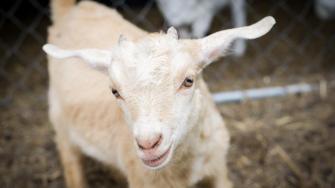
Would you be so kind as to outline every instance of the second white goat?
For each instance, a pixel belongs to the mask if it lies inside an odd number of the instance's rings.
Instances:
[[[213,18],[223,7],[229,6],[231,10],[231,14],[232,22],[234,27],[241,27],[246,25],[246,19],[245,0],[180,0],[157,0],[158,6],[167,22],[173,26],[178,28],[181,36],[187,38],[192,37],[199,38],[205,36],[209,29]],[[238,56],[242,56],[244,53],[246,48],[246,44],[244,40],[240,39],[235,41],[232,49],[233,55]]]

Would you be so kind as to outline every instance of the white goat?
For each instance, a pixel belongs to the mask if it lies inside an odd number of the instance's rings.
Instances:
[[[233,27],[241,27],[246,25],[246,19],[245,0],[157,0],[158,6],[168,23],[175,27],[179,30],[181,37],[197,37],[195,38],[203,37],[208,31],[213,18],[222,8],[229,5],[232,13]],[[233,55],[240,56],[244,54],[246,48],[246,44],[244,40],[235,40],[233,47]],[[187,26],[191,26],[189,30]]]
[[[215,59],[223,55],[230,43],[236,38],[254,39],[267,33],[276,21],[271,17],[267,17],[251,26],[221,31],[202,39],[194,40],[178,40],[177,31],[172,27],[165,33],[149,34],[126,21],[114,10],[90,1],[81,2],[75,7],[75,0],[52,0],[53,26],[49,28],[49,43],[43,47],[49,58],[50,87],[49,92],[49,116],[56,132],[56,139],[68,187],[75,188],[86,187],[79,157],[83,154],[90,156],[106,164],[118,168],[127,178],[129,187],[146,188],[162,188],[166,187],[181,188],[190,187],[205,178],[211,178],[216,188],[230,188],[231,184],[227,177],[226,155],[229,144],[229,136],[222,119],[201,76],[201,70]],[[121,33],[129,39],[119,37]]]

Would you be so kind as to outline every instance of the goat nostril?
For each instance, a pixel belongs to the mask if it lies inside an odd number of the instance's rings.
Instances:
[[[140,146],[139,142],[137,142],[138,146],[141,150],[142,150],[146,149],[141,145]]]
[[[162,136],[163,135],[159,135],[158,139],[156,141],[153,145],[152,148],[155,148],[159,146],[160,145],[162,138],[161,140]]]
[[[136,139],[137,144],[140,149],[143,150],[148,150],[153,149],[157,147],[161,144],[162,139],[162,135],[161,134],[152,139],[148,140],[144,140]]]

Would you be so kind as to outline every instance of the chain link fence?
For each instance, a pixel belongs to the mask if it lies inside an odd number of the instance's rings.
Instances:
[[[210,87],[213,91],[232,90],[238,90],[257,87],[284,85],[303,82],[314,82],[318,80],[329,80],[334,67],[332,63],[335,59],[334,51],[335,35],[334,21],[325,21],[317,17],[314,10],[315,2],[311,0],[305,1],[266,1],[260,2],[251,0],[247,1],[246,10],[247,23],[252,23],[267,15],[272,15],[276,18],[278,23],[273,30],[263,38],[253,41],[247,41],[247,52],[241,58],[227,58],[217,63],[206,70],[205,77],[209,81]],[[47,77],[45,55],[41,50],[41,46],[45,43],[47,26],[50,25],[48,3],[43,1],[31,0],[25,1],[21,0],[2,2],[0,26],[0,52],[1,58],[0,77],[2,88],[0,105],[4,106],[9,104],[17,92],[28,91],[36,83],[45,86]],[[140,27],[149,31],[165,30],[168,25],[159,10],[154,0],[129,1],[121,0],[109,1],[105,0],[100,2],[117,9],[129,20]],[[213,19],[209,33],[232,27],[229,8],[224,7]]]
[[[294,84],[306,84],[310,91],[317,93],[317,97],[311,98],[304,95],[299,99],[288,96],[281,99],[271,99],[265,100],[267,104],[253,103],[249,104],[241,103],[220,109],[227,122],[235,124],[231,131],[233,144],[229,163],[233,175],[232,179],[241,187],[287,187],[335,187],[335,172],[332,149],[335,143],[327,133],[334,130],[334,108],[328,100],[319,100],[319,92],[324,97],[333,86],[335,78],[335,21],[320,19],[315,12],[315,0],[270,0],[264,1],[246,0],[246,16],[248,25],[267,15],[276,17],[277,23],[271,32],[257,40],[247,41],[247,49],[242,57],[229,56],[209,66],[203,73],[212,92],[243,91],[247,89],[264,88],[280,86],[284,87]],[[7,176],[3,181],[7,187],[14,187],[12,183],[17,178],[27,177],[25,167],[40,172],[32,181],[42,187],[47,187],[59,177],[59,164],[54,164],[55,149],[50,149],[50,130],[45,130],[46,119],[47,65],[46,58],[40,47],[46,42],[47,28],[51,23],[50,18],[49,1],[35,0],[0,1],[0,108],[9,111],[1,114],[0,119],[5,127],[0,131],[0,156],[4,161],[0,166],[0,173],[5,172]],[[166,30],[169,25],[160,12],[155,0],[97,0],[105,5],[116,8],[126,19],[148,31]],[[209,33],[232,27],[232,18],[229,7],[224,7],[213,18]],[[36,155],[37,162],[21,162],[16,170],[7,171],[13,166],[7,164],[12,164],[13,156],[19,157]],[[11,149],[23,143],[34,149],[22,149],[22,153]],[[17,135],[21,135],[24,140],[17,144],[10,140]],[[38,135],[49,141],[30,141]],[[285,162],[279,162],[270,156],[278,156],[283,158]],[[251,134],[246,134],[247,130],[261,128]],[[302,126],[307,130],[292,134],[291,130],[302,130]],[[37,155],[46,144],[43,155]],[[30,123],[31,129],[22,129],[23,124],[27,127]],[[288,174],[285,169],[290,167],[294,168]],[[309,165],[311,157],[314,161],[313,166]],[[38,161],[42,157],[49,162]],[[61,183],[52,187],[64,187]],[[4,139],[8,148],[1,143]],[[286,183],[276,184],[284,179]],[[250,150],[250,146],[259,149]],[[306,186],[305,182],[313,182]],[[288,93],[282,90],[284,96]],[[16,105],[24,109],[17,109]],[[286,128],[286,124],[293,125]],[[31,135],[29,139],[24,135]],[[261,126],[269,124],[274,126]],[[300,162],[294,165],[294,161]],[[260,168],[253,168],[252,165]]]

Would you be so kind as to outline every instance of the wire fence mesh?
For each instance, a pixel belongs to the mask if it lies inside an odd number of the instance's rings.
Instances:
[[[268,85],[285,85],[300,82],[314,81],[322,79],[330,79],[334,58],[335,29],[332,21],[325,21],[317,17],[314,10],[315,2],[311,0],[307,1],[268,1],[260,2],[249,0],[246,7],[247,22],[252,23],[266,15],[272,15],[277,19],[278,23],[270,34],[259,40],[247,42],[247,52],[240,58],[227,58],[210,67],[205,73],[205,77],[214,91],[243,89]],[[45,57],[40,47],[45,43],[47,26],[50,25],[48,3],[35,0],[18,0],[10,2],[2,2],[0,26],[0,47],[1,61],[0,76],[3,87],[0,104],[1,106],[9,104],[16,92],[28,91],[32,83],[38,80],[45,86],[47,79]],[[165,21],[154,0],[130,1],[120,0],[116,1],[99,1],[109,6],[115,7],[130,21],[144,29],[151,31],[165,30],[169,24]],[[211,24],[210,33],[223,29],[232,27],[231,21],[233,17],[229,15],[229,10],[226,6],[216,14]]]
[[[278,22],[273,31],[262,39],[247,42],[248,47],[246,52],[241,58],[226,58],[207,69],[204,77],[209,80],[210,88],[215,91],[243,89],[271,85],[285,85],[300,82],[308,82],[322,79],[329,80],[334,67],[332,63],[335,59],[334,51],[335,35],[334,21],[325,21],[317,17],[314,10],[315,2],[311,0],[305,1],[276,1],[272,0],[261,2],[249,0],[246,6],[247,23],[252,23],[266,15],[273,15]],[[45,57],[40,47],[45,43],[47,26],[50,25],[48,3],[35,0],[17,0],[10,2],[2,1],[0,27],[0,50],[1,60],[0,75],[2,88],[0,105],[8,105],[16,92],[28,91],[34,81],[40,81],[45,86],[47,80]],[[130,1],[119,0],[109,1],[99,1],[117,9],[130,21],[144,29],[151,31],[165,30],[169,24],[165,21],[154,0]],[[216,14],[211,24],[210,33],[223,29],[232,27],[232,17],[229,13],[229,9],[225,7]]]
[[[41,48],[46,41],[50,12],[48,5],[50,1],[28,0],[0,1],[0,108],[5,110],[0,113],[0,187],[64,187],[64,183],[61,179],[61,169],[56,156],[56,149],[51,140],[52,134],[47,118],[46,96],[48,79],[46,58]],[[331,96],[324,100],[314,96],[301,96],[303,97],[290,96],[286,98],[265,100],[265,103],[243,103],[227,106],[218,106],[232,135],[232,143],[228,160],[231,178],[236,186],[252,188],[261,187],[334,187],[335,183],[334,152],[335,144],[333,136],[335,124],[334,100]],[[298,83],[317,84],[321,89],[323,96],[327,95],[327,88],[335,79],[335,21],[319,19],[315,11],[315,3],[319,0],[270,0],[266,1],[246,0],[246,16],[248,25],[267,15],[276,17],[277,23],[271,32],[262,38],[247,42],[247,51],[239,58],[231,56],[220,60],[206,69],[204,75],[210,88],[214,92],[250,89],[264,87],[285,86]],[[155,0],[98,0],[103,4],[115,8],[129,21],[148,31],[166,30],[169,25],[162,15]],[[232,27],[232,18],[229,7],[223,7],[213,18],[209,33]],[[97,180],[93,187],[98,187],[102,181],[99,173],[91,173],[90,179]]]

